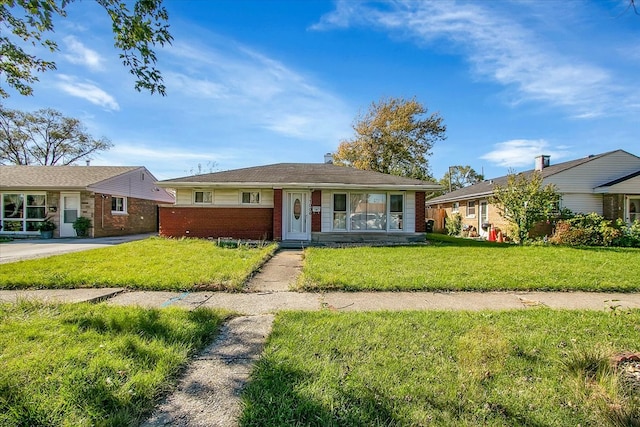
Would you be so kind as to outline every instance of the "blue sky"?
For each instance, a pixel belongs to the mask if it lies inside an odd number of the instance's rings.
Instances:
[[[629,0],[435,1],[367,1],[165,0],[174,43],[156,52],[167,89],[167,97],[135,92],[133,79],[119,61],[107,15],[93,1],[77,1],[68,6],[68,18],[57,20],[54,38],[58,41],[57,70],[41,74],[32,97],[23,97],[15,93],[1,102],[8,108],[27,110],[54,108],[69,116],[81,119],[93,137],[108,137],[115,145],[110,151],[95,156],[92,165],[145,165],[159,180],[188,175],[200,164],[206,170],[215,162],[215,171],[280,162],[322,162],[324,154],[335,150],[340,141],[353,136],[352,122],[374,102],[386,97],[414,97],[432,112],[439,112],[447,126],[447,140],[436,143],[430,158],[431,172],[439,180],[451,165],[469,165],[489,178],[506,174],[509,169],[531,170],[536,154],[549,154],[553,163],[617,149],[640,155],[640,17],[627,8]]]

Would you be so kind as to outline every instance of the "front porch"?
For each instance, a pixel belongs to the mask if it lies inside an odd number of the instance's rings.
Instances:
[[[311,241],[306,241],[289,239],[281,241],[280,248],[301,248],[309,246],[327,246],[335,244],[373,244],[377,245],[392,244],[404,244],[425,242],[426,238],[425,233],[396,233],[348,232],[311,232]]]

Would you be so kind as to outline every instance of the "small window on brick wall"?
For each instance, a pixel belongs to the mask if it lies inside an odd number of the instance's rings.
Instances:
[[[112,204],[111,209],[112,213],[114,213],[123,214],[127,212],[127,198],[123,197],[112,196]]]
[[[210,191],[195,191],[194,194],[194,203],[199,204],[208,204],[212,203],[212,192]]]
[[[260,192],[242,192],[242,203],[245,204],[259,204],[260,202]]]
[[[475,216],[476,214],[476,202],[474,201],[468,201],[467,204],[467,216]]]

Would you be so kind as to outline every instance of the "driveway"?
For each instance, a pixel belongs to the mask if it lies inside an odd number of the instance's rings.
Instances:
[[[14,240],[10,242],[0,243],[0,264],[27,259],[38,258],[65,253],[74,252],[111,246],[131,241],[140,240],[157,235],[156,233],[97,238],[84,238],[80,239],[76,238],[48,239],[47,240],[37,239]]]

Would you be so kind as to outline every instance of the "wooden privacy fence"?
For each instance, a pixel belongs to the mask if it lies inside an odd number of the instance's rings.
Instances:
[[[426,209],[425,214],[426,221],[431,220],[435,221],[434,222],[434,231],[444,231],[445,227],[446,210],[437,208],[424,208]]]

